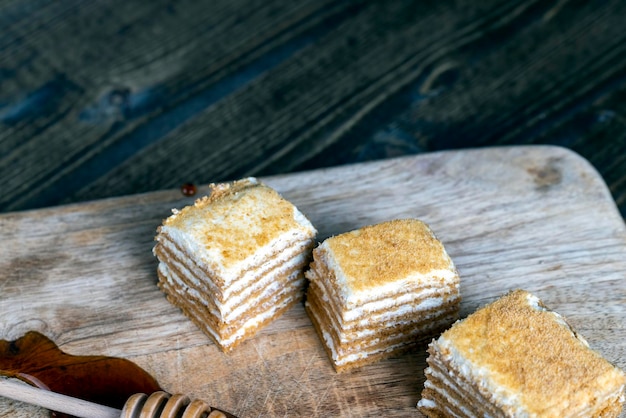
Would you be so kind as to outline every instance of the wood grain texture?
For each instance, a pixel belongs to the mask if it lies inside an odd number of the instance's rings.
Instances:
[[[624,136],[626,73],[626,3],[618,0],[598,1],[556,0],[419,1],[327,0],[293,2],[248,0],[124,2],[1,0],[0,12],[3,34],[0,40],[0,175],[3,179],[0,210],[5,212],[177,187],[184,182],[206,183],[252,175],[272,175],[439,150],[514,144],[553,144],[572,148],[590,161],[608,182],[622,214],[626,216],[626,140]]]
[[[0,381],[0,396],[14,400],[18,400],[29,405],[34,405],[54,411],[71,415],[72,417],[95,418],[121,418],[122,410],[109,407],[47,390],[35,387],[21,382],[2,378]]]
[[[336,375],[301,305],[296,307],[229,355],[223,354],[176,309],[168,304],[156,286],[156,261],[151,252],[155,230],[170,209],[191,203],[193,199],[182,197],[178,189],[24,212],[0,215],[0,235],[4,244],[0,259],[0,338],[15,338],[34,328],[51,337],[61,348],[74,354],[104,354],[130,358],[152,373],[168,391],[186,393],[244,417],[313,416],[381,416],[391,417],[420,416],[415,407],[424,381],[425,347],[345,374]],[[521,287],[537,294],[548,306],[563,314],[594,348],[619,367],[626,370],[626,288],[623,281],[626,268],[626,227],[604,182],[587,161],[563,148],[536,146],[442,152],[267,178],[263,179],[299,207],[320,231],[318,239],[384,220],[403,217],[417,217],[428,223],[441,239],[459,269],[462,282],[462,317],[511,289]]]

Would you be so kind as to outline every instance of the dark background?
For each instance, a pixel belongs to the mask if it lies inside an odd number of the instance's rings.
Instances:
[[[186,182],[205,183],[256,175],[261,176],[441,150],[504,145],[553,144],[570,148],[591,162],[607,182],[623,216],[626,212],[626,1],[454,1],[230,0],[208,1],[74,1],[4,0],[0,2],[0,211],[6,212],[176,187]]]

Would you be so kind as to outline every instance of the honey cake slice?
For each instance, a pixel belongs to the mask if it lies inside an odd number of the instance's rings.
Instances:
[[[317,231],[306,217],[292,204],[271,188],[252,177],[238,181],[210,185],[211,193],[207,196],[197,199],[194,204],[174,211],[157,230],[156,243],[153,251],[159,262],[159,286],[171,303],[178,307],[225,351],[229,351],[273,320],[302,297],[304,289],[303,271],[308,263]]]
[[[328,238],[314,250],[312,266],[305,274],[310,283],[307,292],[305,307],[336,371],[340,372],[368,364],[406,349],[446,328],[457,318],[460,300],[458,272],[443,245],[424,222],[414,219],[399,219],[380,223]],[[433,318],[443,319],[438,324]]]
[[[428,417],[475,417],[479,416],[504,417],[605,417],[617,417],[622,409],[626,379],[624,373],[590,348],[586,340],[572,329],[561,315],[548,309],[535,295],[523,290],[515,290],[456,323],[429,346],[428,367],[425,372],[427,378],[418,408]]]

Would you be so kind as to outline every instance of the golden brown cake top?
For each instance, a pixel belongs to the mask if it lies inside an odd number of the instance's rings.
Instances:
[[[196,200],[194,204],[177,211],[163,222],[163,228],[167,228],[168,234],[174,237],[177,242],[187,240],[198,250],[198,256],[226,268],[247,259],[258,251],[285,234],[292,233],[300,233],[312,238],[316,231],[310,223],[297,209],[293,204],[283,198],[273,189],[257,181],[253,177],[229,183],[210,184],[211,194]]]
[[[534,295],[522,290],[517,290],[506,295],[495,302],[477,311],[445,332],[440,340],[442,347],[454,347],[458,356],[457,361],[477,372],[483,377],[483,383],[493,393],[508,394],[500,399],[511,408],[522,408],[530,414],[559,417],[568,416],[568,412],[587,405],[595,397],[613,392],[626,382],[623,373],[589,348],[585,340],[576,334],[560,315],[547,309]]]
[[[342,274],[349,292],[360,292],[417,275],[427,275],[434,271],[446,270],[456,275],[456,271],[442,244],[435,236],[426,224],[416,219],[399,219],[365,227],[326,239],[322,246],[332,258],[334,266],[329,266]]]

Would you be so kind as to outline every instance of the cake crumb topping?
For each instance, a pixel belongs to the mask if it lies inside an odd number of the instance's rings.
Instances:
[[[312,226],[300,224],[294,205],[280,196],[278,192],[253,178],[249,178],[229,183],[210,184],[211,193],[196,200],[194,204],[177,211],[163,222],[163,226],[181,230],[200,247],[212,255],[218,263],[225,267],[233,265],[244,260],[282,235],[297,230],[312,229]]]
[[[359,229],[329,238],[324,243],[331,252],[335,261],[340,267],[346,279],[348,285],[355,293],[409,277],[416,274],[424,275],[436,270],[446,270],[453,269],[452,263],[443,246],[426,224],[416,219],[399,219],[363,227]]]

